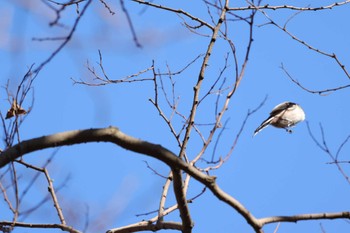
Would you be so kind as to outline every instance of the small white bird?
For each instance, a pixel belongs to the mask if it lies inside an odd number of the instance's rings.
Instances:
[[[264,121],[261,124],[254,132],[254,136],[258,133],[263,129],[269,125],[271,125],[275,127],[280,128],[286,129],[287,132],[292,133],[291,127],[292,127],[298,123],[305,120],[305,114],[303,110],[298,104],[291,102],[283,102],[275,107],[271,112],[269,117]]]

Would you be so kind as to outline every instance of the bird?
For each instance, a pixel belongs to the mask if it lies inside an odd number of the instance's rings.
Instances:
[[[284,102],[280,104],[279,103],[276,107],[275,106],[271,112],[269,117],[264,121],[261,124],[254,132],[254,136],[260,132],[263,129],[269,125],[271,125],[278,128],[282,128],[286,130],[287,132],[292,133],[291,127],[295,126],[296,124],[305,120],[305,115],[304,111],[301,107],[301,106],[293,102]]]

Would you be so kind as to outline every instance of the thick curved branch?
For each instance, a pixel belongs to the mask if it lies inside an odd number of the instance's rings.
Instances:
[[[210,189],[213,194],[219,199],[234,208],[237,212],[241,214],[257,233],[262,233],[262,227],[266,224],[283,221],[286,222],[294,222],[302,220],[319,219],[328,219],[345,218],[350,219],[350,212],[328,213],[307,214],[292,216],[280,216],[257,219],[237,200],[222,190],[215,182],[215,177],[209,176],[201,172],[193,166],[185,162],[170,151],[160,145],[154,144],[134,138],[125,134],[115,127],[109,127],[107,128],[93,129],[69,131],[27,140],[5,150],[0,157],[0,167],[6,166],[5,165],[28,153],[47,148],[91,142],[110,142],[118,145],[126,149],[146,155],[157,159],[167,164],[173,171],[182,170],[187,173]],[[190,221],[188,217],[185,221]]]
[[[111,142],[131,151],[151,156],[164,162],[172,168],[178,168],[187,171],[191,174],[193,174],[198,177],[198,170],[190,166],[180,159],[173,153],[160,145],[154,144],[134,138],[125,134],[115,127],[107,127],[109,128],[104,128],[81,130],[74,130],[40,137],[24,141],[9,148],[2,153],[0,157],[0,168],[26,154],[42,149],[92,142]],[[202,174],[201,179],[207,178],[206,175]]]
[[[20,143],[9,148],[2,153],[0,157],[0,168],[22,156],[31,152],[47,148],[71,145],[90,142],[111,142],[131,151],[143,154],[157,159],[165,163],[173,169],[181,169],[209,188],[216,197],[232,207],[244,217],[249,224],[253,227],[256,232],[262,232],[260,223],[258,221],[241,203],[231,196],[223,191],[215,182],[216,178],[202,173],[193,166],[185,162],[170,151],[160,145],[154,144],[134,138],[125,134],[115,127],[109,127],[107,128],[80,130],[69,131],[27,140]]]

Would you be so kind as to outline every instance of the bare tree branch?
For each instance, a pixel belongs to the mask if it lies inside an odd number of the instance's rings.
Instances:
[[[102,75],[99,75],[97,71],[95,70],[94,66],[91,66],[88,61],[87,64],[87,68],[90,73],[94,76],[94,81],[97,81],[95,82],[91,82],[85,81],[81,79],[79,81],[72,78],[70,79],[72,80],[74,84],[78,84],[90,86],[100,86],[112,84],[129,83],[136,82],[151,81],[154,79],[150,78],[140,78],[138,77],[154,69],[153,65],[150,67],[142,70],[135,73],[119,79],[111,79],[107,74],[104,67],[103,62],[103,58],[102,54],[100,50],[98,50],[99,56],[99,60],[98,64],[101,72],[102,72]]]
[[[231,206],[242,215],[255,230],[257,232],[261,233],[262,231],[257,219],[237,200],[223,191],[215,182],[216,178],[211,176],[205,175],[193,166],[185,162],[173,153],[160,145],[154,144],[134,138],[123,133],[118,129],[114,127],[109,127],[107,128],[93,129],[69,131],[27,140],[20,143],[9,148],[0,155],[0,168],[20,157],[28,153],[47,148],[91,142],[110,142],[118,145],[126,149],[139,153],[150,156],[164,162],[173,169],[181,169],[203,184],[208,187],[217,198]]]
[[[38,228],[56,228],[68,232],[79,233],[73,227],[67,226],[66,221],[56,195],[56,191],[46,166],[38,167],[25,162],[26,154],[44,149],[90,142],[103,142],[112,143],[125,149],[151,157],[166,164],[170,170],[167,176],[162,176],[146,162],[148,168],[156,174],[165,178],[163,188],[160,192],[158,208],[143,215],[155,214],[152,218],[109,230],[108,233],[119,233],[145,231],[156,231],[165,229],[181,231],[183,233],[191,233],[194,225],[189,207],[191,203],[208,189],[215,197],[234,209],[245,220],[255,233],[262,233],[265,225],[278,223],[274,231],[278,231],[281,222],[293,222],[326,219],[350,219],[350,212],[325,213],[314,213],[286,216],[273,216],[257,218],[239,201],[221,189],[215,176],[210,176],[211,170],[220,168],[231,156],[250,116],[262,106],[266,99],[254,110],[248,110],[241,124],[226,150],[226,156],[216,155],[227,123],[226,116],[229,105],[242,81],[251,55],[254,29],[257,13],[261,13],[268,22],[260,26],[273,25],[290,38],[320,56],[325,56],[336,64],[350,80],[350,76],[343,62],[335,54],[323,51],[304,41],[288,30],[287,26],[299,13],[328,10],[349,4],[350,0],[328,4],[323,6],[303,7],[288,5],[260,5],[262,0],[248,0],[246,6],[238,7],[230,7],[229,0],[202,0],[204,7],[204,14],[199,14],[182,9],[158,4],[151,0],[131,0],[136,4],[177,15],[181,24],[193,34],[198,35],[207,42],[204,54],[200,54],[183,68],[174,72],[167,62],[165,72],[155,67],[155,62],[149,67],[133,74],[117,79],[110,77],[104,66],[100,50],[96,69],[88,63],[87,68],[92,77],[91,82],[84,79],[73,80],[74,84],[81,84],[90,86],[151,81],[154,89],[154,99],[149,99],[162,119],[170,130],[170,134],[176,142],[179,149],[173,152],[162,146],[135,138],[125,134],[115,127],[68,131],[22,141],[19,128],[25,116],[15,111],[30,112],[31,107],[26,111],[27,107],[21,107],[29,91],[34,80],[42,69],[69,43],[75,33],[82,18],[93,1],[89,0],[67,0],[64,4],[54,0],[41,0],[57,14],[50,26],[65,26],[61,17],[68,7],[75,7],[77,14],[66,36],[60,36],[52,38],[32,38],[37,41],[58,41],[58,47],[42,62],[33,71],[32,66],[19,84],[15,95],[9,92],[8,84],[6,89],[10,105],[14,106],[10,112],[14,117],[7,121],[0,111],[5,137],[5,150],[0,152],[0,167],[8,166],[0,177],[0,190],[13,221],[0,221],[0,231],[11,231],[15,227]],[[43,201],[29,210],[27,215],[21,215],[24,211],[20,208],[24,195],[34,184],[27,184],[23,189],[17,163],[39,172],[45,176],[49,192]],[[309,133],[315,144],[331,158],[330,164],[335,164],[349,184],[350,180],[344,169],[350,162],[341,157],[341,152],[345,154],[343,149],[350,141],[349,135],[334,152],[330,148],[321,124],[321,139],[317,139],[312,133],[308,124]],[[20,217],[26,217],[39,205],[49,199],[53,199],[54,209],[59,217],[60,224],[35,224],[24,222]],[[180,85],[176,85],[180,79],[175,79],[175,75],[184,75],[183,71],[192,66],[196,61],[200,61],[195,80],[191,80],[190,87],[193,87],[192,97],[186,97],[185,102],[178,94]],[[133,12],[126,8],[127,1],[119,0],[120,13],[124,13],[135,45],[141,47],[132,19]],[[218,46],[225,63],[213,78],[208,67],[213,67],[214,62],[210,62],[214,51],[214,47]],[[282,69],[291,80],[302,89],[311,93],[324,94],[350,87],[349,85],[317,91],[306,88],[301,82],[291,76],[282,64]],[[281,25],[266,13],[276,10],[286,11],[295,13]],[[204,189],[192,198],[187,198],[191,180],[196,179]],[[197,162],[207,155],[210,145],[214,146],[212,158],[207,167],[199,168]],[[212,108],[208,118],[198,121],[200,111],[205,110],[209,102]],[[165,216],[178,210],[181,221],[167,221]],[[98,0],[102,4],[113,16],[114,12],[105,0]],[[175,194],[176,202],[169,204],[169,190]],[[231,36],[238,32],[245,36],[243,42]],[[244,27],[230,32],[232,24]],[[197,148],[189,148],[198,141],[203,143]],[[84,231],[88,228],[88,220],[85,221]],[[10,182],[3,181],[3,177],[9,177]],[[218,160],[214,162],[214,156],[219,156]],[[33,176],[32,183],[39,176]],[[215,58],[220,58],[220,54],[216,54]],[[222,50],[221,44],[227,47]]]
[[[333,88],[329,88],[321,90],[312,90],[308,88],[307,88],[303,85],[296,79],[292,77],[284,66],[285,65],[281,64],[281,68],[285,73],[290,80],[302,89],[310,93],[322,95],[325,95],[325,93],[330,93],[343,89],[350,87],[350,84]]]
[[[163,187],[163,189],[161,193],[160,201],[158,211],[158,218],[157,222],[159,222],[163,221],[165,205],[166,200],[168,192],[171,182],[173,178],[173,175],[171,171],[168,176],[168,178],[165,183]]]
[[[48,184],[48,190],[50,194],[52,199],[60,221],[62,225],[66,225],[66,222],[61,208],[56,195],[55,189],[53,185],[52,179],[51,179],[47,169],[45,168],[40,168],[27,163],[25,163],[22,161],[16,161],[30,168],[38,171],[44,173],[46,179]]]
[[[191,233],[194,225],[191,218],[189,208],[187,203],[186,194],[182,178],[182,172],[180,169],[172,168],[173,174],[173,183],[174,191],[180,213],[180,216],[182,220],[182,226],[183,224],[182,231],[184,233]]]
[[[14,222],[16,223],[4,221],[0,221],[0,230],[6,226],[11,226],[29,228],[48,229],[53,228],[60,229],[63,231],[65,231],[71,233],[82,233],[72,227],[61,224],[45,224],[47,223],[39,224],[28,223],[18,222]]]
[[[214,27],[206,22],[206,21],[194,16],[193,16],[187,12],[180,9],[175,9],[168,7],[164,6],[141,0],[131,0],[134,2],[141,4],[168,11],[183,15],[194,21],[197,21],[201,25],[205,26],[210,29],[213,30],[214,30]]]
[[[221,14],[215,27],[214,28],[211,39],[206,52],[201,66],[196,85],[194,87],[193,101],[191,109],[189,118],[188,119],[188,123],[181,148],[179,155],[181,157],[183,156],[186,150],[187,144],[188,144],[192,128],[194,124],[195,117],[199,102],[199,95],[201,88],[201,86],[205,77],[205,73],[209,60],[211,54],[219,32],[222,24],[223,23],[226,16],[226,12],[228,7],[228,0],[226,0],[225,3],[225,7],[223,7]]]
[[[263,225],[271,223],[282,222],[296,222],[306,220],[313,220],[328,219],[328,220],[344,218],[345,219],[350,219],[350,212],[338,212],[336,213],[319,213],[303,214],[291,216],[276,216],[272,217],[262,218],[259,220],[262,224]]]
[[[347,137],[339,147],[335,155],[332,153],[327,144],[324,131],[322,126],[320,123],[320,127],[322,142],[318,141],[312,132],[310,126],[308,122],[306,122],[307,124],[307,128],[310,136],[317,146],[323,151],[332,159],[332,163],[336,165],[339,171],[348,183],[350,184],[350,178],[345,172],[341,165],[338,161],[339,154],[343,147],[348,141],[350,138],[350,136]]]
[[[38,67],[33,70],[33,74],[37,74],[42,70],[44,66],[50,62],[68,43],[72,38],[74,33],[75,32],[80,21],[85,12],[88,8],[92,1],[93,0],[87,0],[82,10],[79,14],[74,23],[71,30],[70,31],[67,36],[63,37],[63,42],[53,51],[49,57],[40,64],[39,65]]]
[[[203,184],[210,189],[215,196],[232,207],[242,215],[257,233],[262,233],[262,227],[266,224],[282,221],[296,221],[310,219],[324,219],[347,218],[350,216],[349,212],[334,213],[328,214],[329,213],[310,214],[282,217],[270,217],[261,219],[257,219],[239,202],[231,196],[224,192],[215,182],[215,178],[204,174],[192,166],[182,160],[174,154],[162,146],[137,139],[129,136],[123,133],[116,128],[112,127],[106,128],[82,130],[64,132],[32,139],[30,140],[24,141],[4,151],[0,157],[0,166],[2,167],[15,159],[28,153],[47,148],[89,142],[110,142],[132,151],[153,157],[162,161],[174,170],[175,169],[181,169]],[[180,178],[178,181],[181,182]]]
[[[267,23],[275,26],[279,29],[286,33],[289,37],[306,47],[311,50],[317,53],[327,57],[333,59],[342,70],[348,79],[350,79],[350,75],[346,68],[345,69],[345,65],[340,61],[335,53],[331,53],[323,51],[311,45],[303,40],[300,39],[289,31],[286,26],[290,20],[287,21],[283,27],[277,23],[264,11],[260,9],[256,9],[260,12],[266,17],[269,22],[270,23]],[[255,7],[253,3],[250,4],[254,7]]]
[[[252,6],[252,5],[241,7],[231,7],[230,6],[229,11],[242,11],[254,9],[262,9],[271,10],[286,9],[300,11],[311,11],[311,12],[323,10],[329,10],[334,8],[340,6],[350,3],[350,0],[345,0],[347,1],[340,2],[336,2],[329,5],[322,6],[316,7],[300,7],[289,5],[272,6],[268,4],[259,6]]]
[[[120,0],[120,4],[123,12],[125,15],[127,19],[127,21],[129,25],[130,31],[131,29],[132,36],[136,46],[140,48],[142,48],[142,45],[140,43],[136,34],[136,32],[133,25],[131,18],[128,11],[125,6],[124,0]]]
[[[145,221],[144,221],[118,228],[108,230],[107,233],[126,233],[142,231],[156,231],[162,229],[170,229],[177,230],[181,231],[182,227],[182,224],[177,222],[162,222],[156,225]]]

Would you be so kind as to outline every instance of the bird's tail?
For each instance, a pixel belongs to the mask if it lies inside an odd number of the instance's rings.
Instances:
[[[262,122],[260,126],[254,131],[254,133],[253,137],[257,134],[263,129],[269,125],[273,118],[274,117],[270,117],[266,119],[266,120]]]

